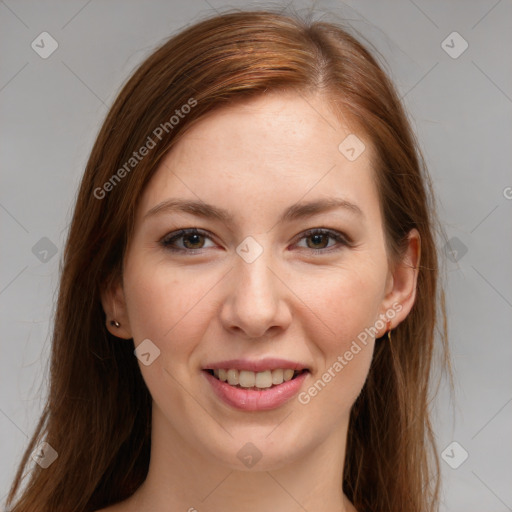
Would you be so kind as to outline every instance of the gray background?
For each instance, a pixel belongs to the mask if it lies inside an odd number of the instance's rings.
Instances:
[[[442,511],[495,512],[512,511],[512,347],[510,334],[512,326],[512,187],[511,157],[512,111],[512,4],[511,0],[453,1],[351,1],[343,2],[294,2],[295,9],[312,6],[329,21],[333,14],[346,20],[380,51],[409,111],[432,175],[439,204],[439,214],[450,243],[445,251],[450,335],[456,381],[454,397],[443,384],[437,404],[435,423],[444,478]],[[26,1],[0,0],[0,43],[2,62],[0,73],[1,165],[0,219],[1,225],[0,311],[2,326],[0,373],[0,498],[2,505],[15,470],[40,413],[47,388],[50,320],[54,311],[60,258],[75,194],[89,152],[100,125],[121,84],[151,49],[182,27],[225,7],[275,6],[284,4],[240,1],[228,4],[215,0],[163,1]],[[30,45],[45,30],[59,43],[56,51],[44,60]],[[458,53],[463,47],[461,39],[446,38],[456,30],[470,46],[454,59],[445,50]],[[470,456],[456,469],[450,467],[460,463],[466,450]]]

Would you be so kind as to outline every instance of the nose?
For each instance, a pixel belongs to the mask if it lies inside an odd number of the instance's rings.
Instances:
[[[291,322],[290,299],[291,293],[284,280],[274,268],[276,266],[269,255],[270,251],[265,251],[251,264],[238,257],[235,261],[235,267],[230,274],[230,284],[227,288],[228,292],[221,309],[221,321],[226,329],[248,338],[259,339],[275,335],[287,329]]]

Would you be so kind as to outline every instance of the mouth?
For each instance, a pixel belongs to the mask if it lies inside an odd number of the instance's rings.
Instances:
[[[257,372],[248,370],[241,370],[233,368],[222,368],[208,369],[203,370],[216,379],[229,385],[234,388],[250,391],[265,391],[279,386],[285,383],[296,379],[304,373],[309,373],[309,369],[302,369],[296,370],[289,368],[283,368],[269,369]]]
[[[202,372],[210,389],[216,397],[229,406],[242,411],[268,411],[283,406],[299,393],[311,373],[311,369],[303,364],[289,360],[278,358],[268,357],[260,360],[240,359],[233,359],[208,363],[203,366]]]

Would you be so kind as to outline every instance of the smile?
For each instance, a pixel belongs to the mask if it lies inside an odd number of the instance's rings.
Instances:
[[[209,392],[213,392],[212,396],[233,408],[246,411],[263,411],[279,408],[298,394],[310,372],[309,368],[302,364],[281,359],[267,359],[259,361],[251,361],[238,359],[210,364],[203,367],[202,373],[209,384]]]
[[[308,370],[297,371],[289,368],[285,369],[278,369],[255,372],[247,370],[229,369],[221,369],[207,370],[209,373],[222,382],[226,382],[231,386],[241,389],[260,390],[271,388],[294,379],[303,372]]]

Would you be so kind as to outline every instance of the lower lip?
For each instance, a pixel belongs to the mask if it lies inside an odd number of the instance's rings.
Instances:
[[[243,389],[234,387],[225,382],[221,381],[206,371],[203,372],[217,396],[227,404],[238,409],[250,411],[259,411],[275,409],[281,406],[295,396],[299,391],[305,379],[309,372],[305,371],[292,380],[283,383],[260,391]]]

